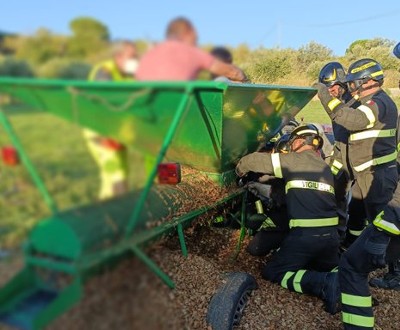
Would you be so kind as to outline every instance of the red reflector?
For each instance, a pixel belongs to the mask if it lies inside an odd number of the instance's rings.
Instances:
[[[161,184],[176,184],[180,182],[181,182],[181,167],[179,163],[163,163],[158,165],[158,182]]]
[[[19,158],[17,150],[12,146],[6,146],[1,149],[2,159],[5,165],[11,166],[15,166],[19,164]]]

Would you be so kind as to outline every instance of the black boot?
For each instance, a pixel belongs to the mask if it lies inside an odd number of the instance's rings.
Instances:
[[[370,286],[384,289],[400,291],[400,269],[399,260],[397,260],[393,262],[389,262],[389,270],[387,274],[380,278],[374,278],[369,281]]]
[[[325,272],[307,271],[304,275],[301,281],[301,286],[304,293],[310,294],[318,297],[322,299],[324,303],[325,311],[331,314],[336,314],[340,310],[339,305],[340,291],[338,281],[338,276],[337,272]]]
[[[338,272],[332,272],[331,273],[327,273],[322,291],[321,296],[322,300],[324,301],[325,311],[333,315],[340,311],[339,303],[340,295],[340,291],[338,279]]]

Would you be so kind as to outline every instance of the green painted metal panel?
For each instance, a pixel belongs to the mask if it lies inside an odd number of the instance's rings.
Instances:
[[[170,160],[180,162],[206,172],[221,173],[231,170],[234,166],[234,161],[247,152],[255,150],[261,142],[273,135],[285,119],[298,113],[316,93],[315,89],[284,86],[245,84],[230,84],[218,82],[95,82],[5,78],[0,78],[0,93],[7,93],[36,109],[44,110],[110,137],[141,150],[156,157],[181,99],[189,88],[193,91],[186,110],[175,134],[173,142],[168,150],[166,158]]]

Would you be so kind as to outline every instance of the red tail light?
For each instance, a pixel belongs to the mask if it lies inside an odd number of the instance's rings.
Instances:
[[[4,164],[8,166],[15,166],[19,164],[20,162],[17,150],[12,146],[6,146],[1,148],[2,159]]]
[[[163,163],[158,165],[158,182],[161,184],[176,184],[180,182],[181,182],[181,167],[179,163]]]

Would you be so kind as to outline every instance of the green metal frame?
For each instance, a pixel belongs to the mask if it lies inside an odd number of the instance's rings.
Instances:
[[[266,135],[273,135],[284,117],[288,114],[294,115],[316,94],[314,89],[283,86],[247,85],[206,82],[164,82],[130,83],[76,82],[24,79],[0,78],[0,90],[20,98],[37,109],[43,107],[57,115],[78,124],[95,130],[129,145],[136,140],[125,131],[124,123],[128,123],[129,130],[137,129],[139,134],[147,132],[152,120],[168,119],[167,123],[155,131],[153,136],[146,136],[152,141],[142,140],[145,147],[151,147],[156,159],[123,230],[123,237],[111,246],[98,251],[86,251],[81,256],[78,250],[68,251],[67,256],[55,260],[37,255],[32,245],[28,244],[25,250],[26,266],[16,277],[0,290],[0,315],[15,308],[17,303],[37,291],[46,289],[36,277],[35,269],[39,268],[71,276],[74,281],[57,292],[57,299],[49,303],[35,318],[30,326],[36,330],[43,327],[79,300],[82,294],[82,283],[98,269],[112,260],[117,260],[129,252],[137,257],[170,288],[174,288],[174,281],[142,250],[146,245],[166,235],[177,232],[182,254],[185,258],[188,253],[183,229],[198,217],[229,202],[241,200],[240,224],[241,230],[234,257],[239,254],[246,231],[244,225],[245,221],[246,191],[239,189],[215,203],[192,211],[168,221],[151,229],[139,230],[140,217],[151,192],[158,167],[169,151],[169,156],[208,174],[223,185],[233,178],[233,161],[260,143],[256,138],[260,128],[260,119],[273,109],[266,122]],[[61,220],[64,213],[60,212],[23,148],[4,112],[0,108],[0,122],[16,148],[33,181],[53,214],[52,218]],[[189,125],[199,124],[204,137],[200,141]],[[253,99],[264,94],[265,108],[254,104]],[[237,133],[241,133],[239,147],[236,149]],[[183,118],[190,124],[182,127]],[[98,122],[94,123],[93,116],[98,116]],[[61,106],[52,109],[55,102]],[[173,140],[178,144],[170,148]],[[154,110],[150,105],[152,101],[155,105]],[[186,145],[182,141],[194,142]],[[245,111],[249,106],[251,111]]]
[[[145,186],[143,190],[135,207],[126,229],[126,237],[129,237],[134,229],[144,205],[144,203],[147,197],[151,187],[157,174],[158,165],[162,162],[169,147],[179,124],[186,108],[187,104],[190,99],[193,90],[192,86],[188,86],[184,93],[181,101],[173,118],[173,120],[170,126],[162,144],[160,151],[157,156],[155,164],[149,175]]]
[[[44,201],[49,208],[52,213],[55,214],[59,211],[54,200],[50,195],[43,181],[40,177],[34,166],[30,160],[13,128],[11,122],[7,118],[0,106],[0,123],[9,137],[13,145],[17,150],[20,157],[23,163],[44,200]]]

